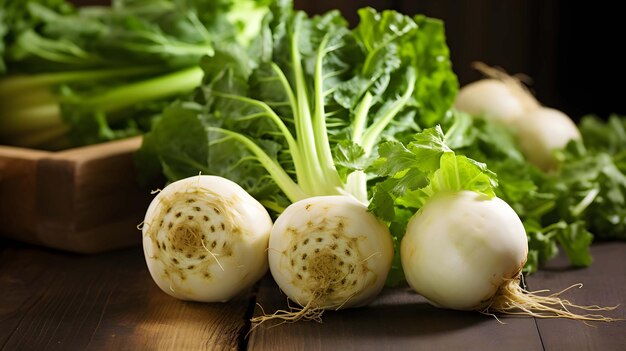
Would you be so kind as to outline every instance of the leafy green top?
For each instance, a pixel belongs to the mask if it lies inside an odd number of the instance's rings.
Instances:
[[[465,190],[473,191],[493,198],[497,185],[496,174],[487,169],[486,165],[462,155],[457,155],[446,143],[446,139],[440,125],[418,133],[406,145],[397,141],[389,141],[381,144],[379,148],[380,158],[373,163],[372,167],[383,180],[375,185],[373,198],[368,208],[379,217],[390,223],[390,229],[394,237],[395,253],[393,265],[388,280],[389,284],[394,285],[404,280],[401,266],[399,245],[411,216],[436,194],[442,192],[455,192]]]
[[[236,44],[215,46],[215,55],[203,59],[204,81],[193,102],[168,109],[145,140],[137,159],[140,164],[160,165],[170,181],[202,171],[233,179],[269,207],[279,212],[291,202],[313,195],[350,194],[364,202],[369,200],[367,167],[376,156],[377,145],[384,140],[401,139],[418,131],[416,118],[436,120],[448,110],[457,89],[456,78],[451,68],[441,22],[421,16],[413,18],[391,11],[378,12],[368,8],[358,11],[362,22],[353,30],[348,30],[346,20],[336,11],[310,18],[302,12],[292,10],[290,1],[273,4],[257,37],[247,50]],[[199,136],[195,143],[202,152],[179,154],[178,144],[189,140],[180,109],[195,116],[198,126],[203,126],[206,136]],[[155,177],[156,172],[143,172],[144,182]],[[177,154],[178,162],[168,158],[169,154]],[[162,128],[171,129],[166,140]]]
[[[200,84],[203,73],[199,66],[200,57],[214,54],[214,43],[237,42],[247,45],[259,27],[270,1],[198,0],[117,0],[110,6],[88,6],[75,8],[66,0],[40,0],[36,1],[0,0],[0,75],[9,74],[0,80],[0,142],[15,143],[29,147],[55,148],[93,143],[135,135],[150,129],[153,118],[175,99],[190,92]],[[71,140],[61,139],[71,127]]]

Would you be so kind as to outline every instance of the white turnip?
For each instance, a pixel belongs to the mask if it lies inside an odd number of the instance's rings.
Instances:
[[[515,133],[521,149],[528,160],[542,170],[547,171],[555,169],[558,165],[554,152],[565,147],[570,140],[579,140],[581,136],[574,122],[562,112],[554,109],[543,107],[518,79],[507,74],[504,71],[479,63],[474,66],[489,78],[468,84],[459,90],[454,107],[473,116],[495,121],[511,128]]]
[[[148,208],[142,228],[145,258],[152,278],[163,291],[174,297],[185,300],[209,302],[227,301],[256,282],[267,270],[267,248],[272,221],[264,207],[234,182],[217,176],[196,176],[172,183],[158,193]]]
[[[269,264],[271,273],[281,290],[292,300],[304,308],[253,319],[254,323],[273,318],[296,320],[301,318],[318,320],[323,310],[344,308],[363,305],[372,300],[382,289],[391,265],[393,253],[392,238],[386,225],[380,222],[363,204],[348,196],[318,196],[299,201],[289,206],[277,219],[271,233],[269,245]]]
[[[580,140],[581,136],[577,127],[571,119],[562,112],[555,109],[540,107],[527,113],[524,117],[516,122],[517,137],[520,147],[529,161],[544,171],[548,171],[556,168],[558,164],[554,151],[564,148],[570,140]]]
[[[511,125],[524,114],[525,108],[516,95],[512,93],[508,85],[501,81],[496,79],[484,79],[469,84],[465,86],[460,90],[455,102],[454,107],[459,110],[470,114],[474,116],[478,116],[483,118],[500,122],[506,125]]]
[[[486,313],[526,314],[541,317],[561,317],[583,320],[611,320],[599,315],[578,315],[560,307],[570,306],[591,310],[604,310],[608,308],[577,306],[554,295],[540,296],[523,290],[520,285],[521,272],[527,258],[528,248],[525,230],[517,214],[507,203],[496,197],[491,198],[469,191],[439,193],[429,200],[408,223],[406,233],[401,243],[401,261],[407,281],[414,290],[428,299],[432,304],[440,307],[461,310],[476,310]]]

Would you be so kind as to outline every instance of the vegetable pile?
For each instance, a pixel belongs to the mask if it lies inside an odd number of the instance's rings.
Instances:
[[[213,1],[179,0],[114,0],[111,7],[85,7],[76,9],[64,0],[40,0],[34,1],[0,0],[0,136],[0,143],[34,148],[59,149],[137,135],[150,129],[153,119],[168,105],[183,94],[190,92],[200,84],[203,74],[198,64],[201,57],[214,54],[214,42],[248,42],[251,34],[257,30],[267,7],[263,2],[223,0]]]
[[[319,17],[309,18],[284,4],[273,8],[272,16],[266,18],[264,28],[247,51],[239,45],[216,45],[214,56],[204,58],[201,64],[205,72],[204,81],[195,101],[184,101],[166,109],[160,121],[146,137],[138,158],[141,169],[162,169],[169,179],[177,179],[202,172],[224,176],[238,183],[269,208],[279,213],[291,203],[311,196],[349,194],[364,203],[368,198],[365,169],[375,156],[376,146],[383,139],[398,138],[415,133],[419,128],[415,121],[417,117],[429,120],[444,113],[452,102],[457,86],[456,78],[451,70],[441,22],[420,16],[414,19],[391,11],[380,14],[371,9],[360,10],[361,22],[353,31],[348,30],[346,21],[335,11]],[[419,59],[425,57],[439,57],[439,61]],[[430,101],[424,105],[417,101]]]
[[[171,181],[208,173],[235,181],[277,217],[269,239],[269,267],[280,289],[300,307],[254,319],[254,323],[276,318],[288,320],[308,319],[319,320],[322,310],[359,306],[378,294],[386,277],[388,286],[406,281],[437,306],[494,313],[520,313],[591,320],[607,320],[599,315],[578,315],[561,308],[567,305],[594,311],[599,308],[572,305],[554,296],[545,297],[528,293],[519,286],[522,269],[529,273],[563,248],[574,265],[591,264],[588,247],[593,237],[588,230],[598,224],[587,217],[603,196],[599,172],[605,173],[604,164],[583,178],[568,167],[600,158],[615,160],[620,150],[586,150],[577,131],[556,145],[547,143],[536,159],[522,141],[529,138],[554,140],[536,130],[547,114],[559,114],[543,107],[516,81],[502,72],[484,69],[518,109],[509,115],[510,125],[491,117],[489,110],[474,110],[476,117],[453,108],[459,85],[451,68],[442,22],[419,15],[411,17],[392,11],[359,10],[360,23],[352,30],[336,10],[314,18],[292,9],[289,1],[273,2],[258,34],[247,48],[235,43],[216,44],[214,55],[202,58],[203,82],[194,94],[167,107],[135,156],[143,184],[159,184],[161,174]],[[624,190],[618,180],[604,218],[613,221],[623,208]],[[611,175],[624,177],[623,167]],[[607,128],[598,121],[594,127]]]
[[[578,315],[569,311],[565,306],[595,311],[610,309],[596,306],[578,306],[554,296],[541,296],[525,291],[521,286],[521,274],[529,252],[529,244],[522,221],[513,208],[496,195],[496,174],[488,170],[484,164],[455,153],[447,146],[441,127],[423,130],[406,146],[398,142],[386,142],[380,146],[379,173],[388,177],[375,186],[372,210],[396,226],[401,243],[399,254],[403,271],[410,286],[436,306],[462,310],[475,310],[488,314],[498,313],[525,314],[540,317],[561,317],[582,320],[611,320],[599,315]],[[385,213],[388,202],[396,205],[395,212]],[[398,269],[391,277],[395,281],[403,279]]]
[[[28,3],[1,0],[4,11],[0,13],[1,69],[10,73],[0,80],[0,137],[4,142],[53,148],[102,141],[148,131],[135,158],[142,185],[159,188],[165,179],[171,183],[160,192],[149,207],[142,227],[146,260],[152,277],[164,292],[181,299],[211,302],[228,300],[256,282],[269,269],[280,288],[297,306],[252,320],[320,320],[323,310],[367,305],[386,285],[408,284],[432,303],[443,308],[603,321],[612,320],[596,314],[576,314],[565,307],[605,311],[598,306],[576,306],[553,295],[540,297],[521,288],[521,273],[531,273],[563,249],[574,266],[588,266],[592,260],[588,250],[593,239],[624,239],[626,234],[626,120],[615,115],[606,122],[586,116],[578,128],[564,113],[542,106],[515,77],[484,65],[477,66],[489,78],[460,89],[451,65],[441,20],[367,8],[359,10],[360,23],[352,30],[337,10],[313,18],[293,9],[291,1],[118,0],[110,8],[73,8],[62,1],[51,0]]]
[[[525,271],[531,273],[537,270],[538,266],[558,253],[557,245],[563,248],[573,266],[588,266],[592,261],[588,248],[593,239],[624,239],[626,195],[626,169],[623,158],[626,139],[626,120],[621,116],[612,115],[606,123],[593,116],[584,116],[578,128],[560,111],[543,107],[514,80],[502,72],[496,72],[497,76],[515,89],[532,111],[514,118],[514,122],[494,122],[487,112],[475,119],[459,112],[446,123],[448,144],[458,152],[488,164],[490,169],[497,173],[499,185],[495,193],[512,206],[522,219],[528,235],[530,249]],[[469,91],[477,86],[469,85],[462,90]],[[464,95],[461,90],[456,106]],[[494,81],[486,80],[474,84]],[[508,112],[513,115],[514,109]]]
[[[368,192],[366,168],[375,157],[376,146],[381,140],[414,134],[419,128],[415,123],[416,114],[428,119],[443,113],[452,102],[457,83],[451,70],[441,22],[418,16],[414,19],[389,11],[380,14],[371,9],[360,10],[361,24],[351,32],[337,11],[313,18],[292,10],[290,4],[274,4],[271,16],[266,17],[263,30],[247,50],[237,45],[216,46],[214,55],[203,59],[201,65],[205,71],[204,82],[194,101],[184,101],[168,108],[151,133],[147,134],[137,157],[139,168],[161,170],[171,179],[187,177],[199,172],[224,176],[239,184],[268,208],[280,215],[270,237],[270,267],[283,291],[302,306],[303,310],[275,317],[316,319],[320,310],[362,304],[381,290],[391,265],[393,244],[387,228],[367,211]],[[438,62],[420,61],[422,57],[441,56]],[[432,100],[432,104],[420,105],[417,100]],[[283,219],[294,212],[296,219]]]

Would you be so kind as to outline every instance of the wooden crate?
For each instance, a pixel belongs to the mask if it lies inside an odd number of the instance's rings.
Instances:
[[[141,145],[141,137],[56,152],[48,152],[0,145],[0,235],[29,243],[80,253],[94,253],[139,244],[142,234],[136,227],[141,221],[151,198],[149,191],[140,189],[136,182],[132,153]]]

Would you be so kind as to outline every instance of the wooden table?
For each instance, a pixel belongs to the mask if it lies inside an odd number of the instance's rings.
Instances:
[[[161,292],[152,281],[147,271],[140,247],[96,256],[80,256],[9,242],[0,242],[0,349],[5,350],[198,350],[242,349],[261,350],[571,350],[626,350],[626,322],[584,324],[580,322],[559,319],[539,320],[532,318],[501,318],[502,325],[492,317],[479,314],[436,309],[405,287],[385,290],[373,304],[364,308],[325,313],[323,324],[304,322],[274,326],[263,325],[250,331],[249,318],[260,312],[257,303],[269,311],[286,306],[286,300],[269,277],[233,301],[225,304],[207,304],[178,301]],[[568,292],[565,296],[580,304],[623,305],[609,315],[626,319],[626,242],[597,243],[592,249],[595,261],[590,268],[576,270],[568,269],[565,258],[559,257],[541,272],[526,279],[530,289],[550,289],[555,291],[578,282],[585,283],[583,288]]]

